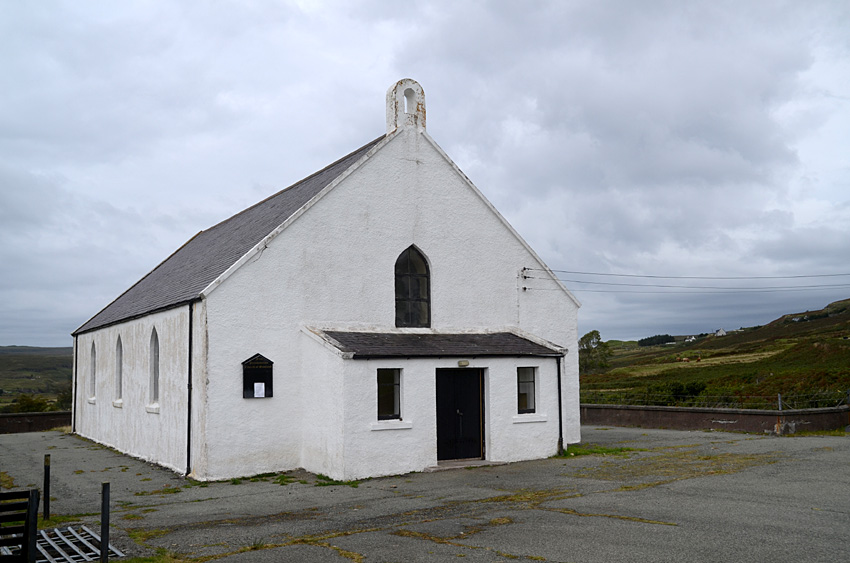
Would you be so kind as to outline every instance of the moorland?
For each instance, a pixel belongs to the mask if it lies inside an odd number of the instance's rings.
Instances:
[[[832,405],[846,400],[850,387],[850,299],[832,303],[820,310],[786,314],[766,325],[729,330],[724,337],[710,334],[676,336],[674,342],[651,346],[639,346],[637,341],[606,341],[610,354],[607,365],[581,376],[582,402],[611,402],[641,404],[702,404],[708,406],[764,406],[758,403],[774,403],[780,393],[791,407],[802,408]]]
[[[62,410],[70,408],[72,368],[72,347],[51,348],[20,346],[0,346],[0,412],[14,412],[53,410]]]

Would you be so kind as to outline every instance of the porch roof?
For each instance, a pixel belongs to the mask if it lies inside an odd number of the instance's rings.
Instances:
[[[558,349],[540,344],[510,332],[445,334],[441,333],[385,333],[369,332],[323,331],[333,345],[343,352],[350,354],[353,359],[436,357],[531,356],[557,357],[563,354]]]

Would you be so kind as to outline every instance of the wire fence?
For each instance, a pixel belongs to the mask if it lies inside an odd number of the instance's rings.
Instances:
[[[726,395],[690,395],[632,390],[602,391],[589,390],[580,392],[580,402],[588,404],[631,405],[644,406],[663,406],[775,410],[775,411],[818,408],[829,408],[850,404],[850,391],[825,391],[805,394],[743,395],[732,394]]]

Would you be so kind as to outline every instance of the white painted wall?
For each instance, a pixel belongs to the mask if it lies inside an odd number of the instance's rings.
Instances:
[[[207,357],[208,345],[206,310],[206,301],[202,300],[192,304],[193,321],[192,364],[191,444],[188,465],[192,478],[198,478],[209,473],[208,458],[207,422],[209,414]]]
[[[335,469],[342,479],[348,480],[374,476],[406,473],[437,465],[436,423],[436,380],[433,360],[347,360],[345,368],[345,464]],[[400,421],[378,421],[377,416],[377,372],[378,368],[402,368],[401,381]]]
[[[523,330],[570,349],[563,367],[565,442],[579,441],[576,304],[564,291],[522,291],[518,274],[523,267],[540,268],[539,261],[423,133],[408,128],[395,135],[353,174],[347,177],[207,296],[207,412],[204,456],[195,465],[198,478],[220,478],[301,467],[340,478],[418,470],[436,461],[435,424],[426,413],[433,398],[434,362],[411,361],[405,369],[426,372],[406,394],[411,398],[422,392],[423,397],[410,403],[411,415],[419,419],[411,430],[376,431],[370,427],[374,409],[361,409],[360,400],[374,401],[375,387],[355,383],[366,377],[364,364],[341,360],[301,331],[306,326],[394,331],[394,262],[403,250],[414,243],[430,261],[432,329],[441,332],[508,329]],[[503,461],[553,454],[557,439],[557,406],[548,405],[546,423],[514,424],[513,413],[492,422],[488,453]],[[242,399],[241,362],[258,352],[275,362],[275,397],[261,400]],[[494,390],[504,388],[506,394],[493,394],[495,413],[516,402],[515,363],[505,362],[487,370]],[[374,457],[380,442],[404,445],[377,470]],[[554,377],[554,360],[541,361],[541,373],[549,383]],[[534,444],[517,448],[525,440]]]
[[[74,406],[77,433],[83,436],[145,460],[152,461],[182,473],[186,469],[187,387],[188,361],[188,307],[180,307],[77,336],[77,392]],[[150,353],[151,331],[156,327],[160,348],[160,367],[159,402],[155,405],[150,402]],[[123,391],[120,401],[116,396],[116,343],[120,334],[123,350]],[[92,342],[96,350],[96,387],[94,395],[90,393]]]
[[[435,382],[437,367],[455,367],[457,360],[347,361],[304,327],[353,330],[461,332],[507,330],[530,334],[570,350],[562,364],[564,443],[580,441],[579,424],[576,303],[552,277],[528,283],[520,277],[523,268],[543,268],[539,260],[425,132],[424,95],[419,88],[412,96],[416,116],[401,115],[398,102],[413,82],[401,81],[388,92],[388,126],[393,131],[355,171],[340,181],[240,267],[219,280],[192,308],[192,359],[191,466],[195,479],[221,479],[300,467],[341,479],[419,470],[436,463]],[[77,339],[77,399],[74,406],[78,433],[128,453],[184,472],[187,462],[189,307],[182,307],[81,335]],[[472,361],[472,366],[486,368],[487,459],[511,461],[548,456],[557,448],[558,425],[555,359],[492,359]],[[432,329],[395,329],[394,264],[400,253],[413,243],[430,261]],[[403,422],[377,423],[375,370],[381,365],[404,368]],[[274,397],[262,399],[242,399],[242,362],[258,353],[274,362]],[[539,365],[539,413],[533,418],[516,416],[516,366]],[[150,331],[155,325],[160,336],[161,386],[159,407],[148,406]],[[114,405],[115,341],[120,334],[124,347],[124,398]],[[90,349],[93,341],[97,348],[97,389],[89,398]]]
[[[458,369],[457,359],[383,359],[379,360],[350,360],[345,363],[345,464],[337,479],[359,479],[371,476],[396,474],[422,470],[437,465],[436,376],[438,369]],[[558,404],[555,360],[551,358],[470,358],[469,369],[484,369],[484,431],[485,459],[504,462],[543,458],[556,454],[558,438]],[[377,421],[376,378],[378,368],[402,368],[401,387],[401,421]],[[537,367],[536,412],[532,414],[517,414],[517,367]]]

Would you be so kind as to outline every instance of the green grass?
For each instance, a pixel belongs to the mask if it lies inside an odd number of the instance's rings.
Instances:
[[[39,513],[37,525],[39,529],[45,529],[55,527],[66,524],[80,522],[84,517],[98,516],[100,513],[84,513],[69,515],[51,514],[49,519],[44,520],[43,513]]]
[[[13,402],[23,395],[53,403],[62,392],[67,392],[70,388],[72,372],[72,348],[43,348],[16,346],[0,346],[0,412],[13,408]]]
[[[833,430],[809,431],[804,431],[796,432],[792,434],[785,434],[782,436],[789,437],[796,437],[819,436],[840,436],[842,437],[850,435],[848,432],[843,429],[835,429]]]
[[[303,484],[307,484],[307,481],[301,479],[297,479],[293,476],[285,474],[279,474],[273,478],[273,482],[283,486],[296,482]]]
[[[14,482],[14,478],[4,471],[0,471],[0,489],[10,489],[15,486]]]
[[[324,486],[348,486],[356,489],[359,485],[358,481],[338,481],[331,478],[325,475],[321,474],[317,474],[315,486],[319,487]]]
[[[177,558],[173,555],[165,550],[161,550],[161,552],[153,556],[145,557],[136,557],[120,560],[124,563],[179,563],[186,560]]]
[[[162,489],[155,490],[146,492],[145,491],[135,492],[134,495],[137,496],[166,495],[171,494],[181,493],[182,489],[179,487],[173,487],[169,485],[165,485]]]
[[[564,453],[557,457],[574,457],[587,455],[602,456],[614,456],[625,457],[634,452],[646,450],[624,447],[608,447],[592,444],[579,443],[568,445],[565,449]]]
[[[658,395],[669,391],[673,384],[700,390],[695,394],[685,394],[664,404],[689,404],[689,399],[698,396],[722,399],[744,396],[774,397],[778,394],[799,396],[825,393],[833,396],[798,398],[809,402],[791,408],[804,408],[834,405],[837,399],[850,388],[850,299],[831,304],[823,310],[783,316],[767,325],[731,332],[725,337],[708,336],[691,343],[680,342],[669,346],[633,347],[619,341],[611,347],[613,354],[608,368],[602,372],[581,375],[582,402],[595,402],[593,391],[625,392],[635,395]]]

